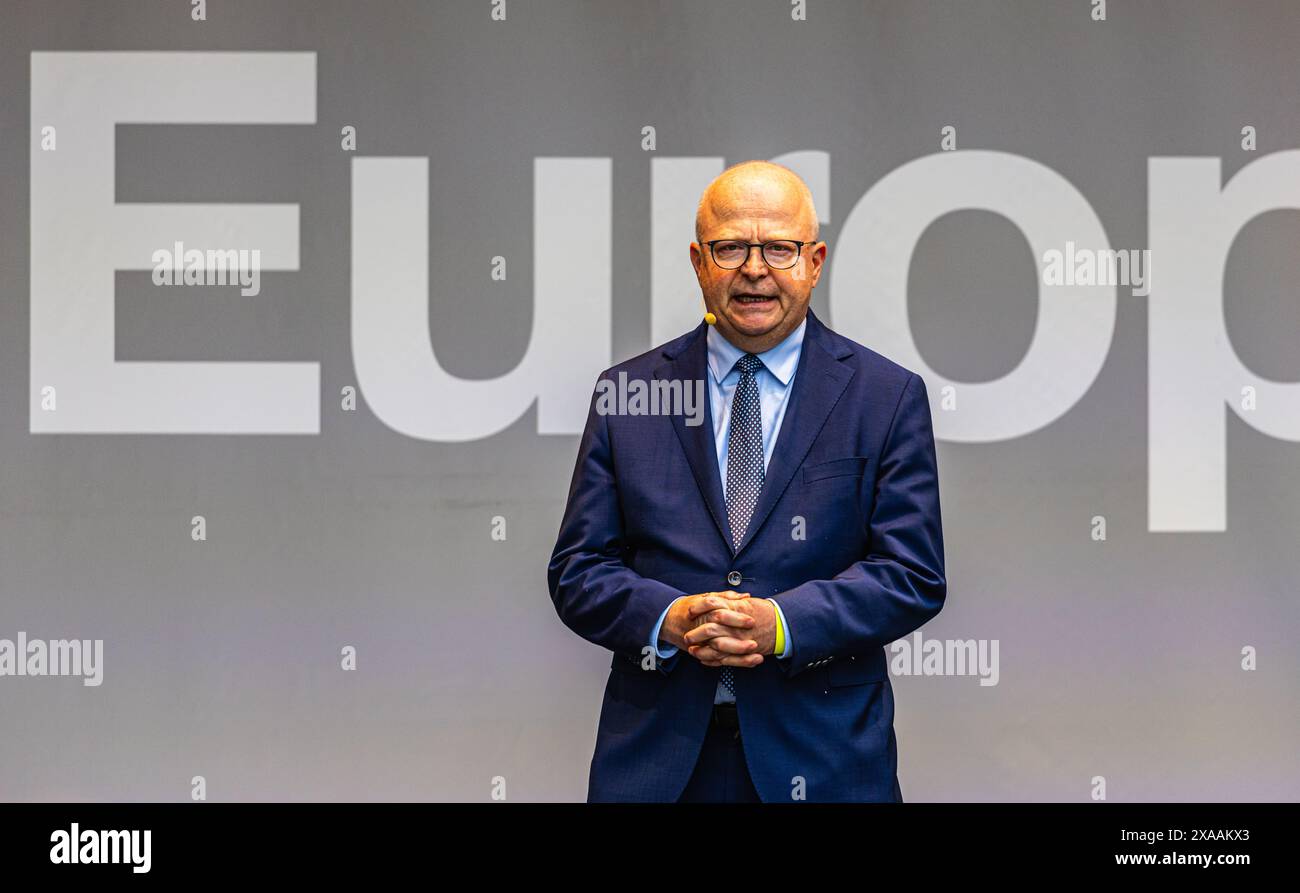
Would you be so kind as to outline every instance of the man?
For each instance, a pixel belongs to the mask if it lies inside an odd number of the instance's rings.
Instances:
[[[601,381],[707,382],[708,425],[677,415],[609,414],[594,395],[547,579],[556,610],[569,629],[613,652],[589,779],[588,801],[901,801],[885,645],[914,631],[941,610],[946,589],[936,462],[926,385],[919,376],[827,328],[807,306],[827,256],[810,191],[792,170],[753,160],[729,168],[709,185],[701,200],[690,254],[708,312],[697,329],[601,373]]]

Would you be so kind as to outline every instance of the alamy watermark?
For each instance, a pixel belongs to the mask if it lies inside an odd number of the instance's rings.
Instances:
[[[50,860],[52,864],[124,864],[132,866],[132,872],[142,874],[151,870],[151,830],[105,830],[81,829],[78,823],[73,822],[68,830],[57,829],[50,836],[51,843]]]
[[[694,427],[703,423],[706,407],[705,380],[656,379],[649,381],[638,379],[629,380],[625,370],[619,370],[617,383],[608,379],[602,379],[597,383],[596,412],[600,415],[681,415],[686,417],[685,424]]]
[[[1064,251],[1051,249],[1044,252],[1042,260],[1042,281],[1044,286],[1125,286],[1131,288],[1131,294],[1136,297],[1149,297],[1151,285],[1150,249],[1100,249],[1076,248],[1074,241],[1066,241]]]
[[[893,655],[890,666],[892,674],[898,676],[979,676],[981,686],[995,686],[999,679],[999,639],[962,640],[924,639],[918,630],[910,637],[894,641],[889,647]]]
[[[152,281],[156,286],[187,285],[239,285],[243,296],[254,296],[260,293],[261,249],[210,249],[203,251],[193,248],[185,249],[183,242],[176,241],[171,249],[161,248],[153,252],[151,258],[154,263]]]
[[[19,631],[15,640],[0,637],[0,676],[82,676],[84,686],[97,687],[102,683],[103,667],[103,640],[54,640],[28,639],[25,631]]]

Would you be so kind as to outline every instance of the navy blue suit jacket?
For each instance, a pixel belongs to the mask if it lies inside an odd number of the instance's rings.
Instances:
[[[559,618],[576,634],[613,652],[589,777],[588,801],[675,801],[685,788],[707,732],[719,673],[681,650],[667,661],[649,660],[649,633],[666,606],[680,595],[731,589],[780,602],[793,645],[789,657],[734,671],[744,758],[761,799],[787,803],[801,792],[810,801],[901,801],[885,645],[912,632],[941,611],[946,585],[935,450],[926,387],[921,377],[829,329],[809,310],[805,340],[786,413],[751,521],[738,549],[733,547],[717,464],[711,415],[706,399],[704,424],[691,426],[679,415],[619,415],[599,413],[594,393],[547,579]],[[706,377],[706,323],[695,330],[601,373],[601,379],[696,381]],[[727,582],[732,570],[743,577],[740,586]]]

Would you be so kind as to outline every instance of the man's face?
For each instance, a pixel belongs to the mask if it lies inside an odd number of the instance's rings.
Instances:
[[[804,242],[812,240],[813,224],[798,192],[787,185],[764,178],[750,178],[736,183],[720,184],[710,198],[701,242],[691,242],[691,257],[707,309],[717,317],[716,326],[727,339],[745,351],[759,353],[776,345],[797,327],[805,317],[811,294],[819,279],[827,250],[824,242],[801,246],[798,263],[786,270],[769,267],[758,247],[753,248],[741,268],[725,270],[711,258],[707,241],[727,239],[756,243],[782,239]]]

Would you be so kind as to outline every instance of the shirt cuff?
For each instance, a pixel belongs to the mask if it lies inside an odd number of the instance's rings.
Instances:
[[[659,647],[659,633],[663,622],[667,614],[674,604],[684,596],[679,596],[663,611],[651,632],[649,643],[655,650],[660,659],[666,659],[672,657],[679,649],[675,646],[670,644],[666,646],[667,651]]]
[[[791,642],[790,629],[779,603],[773,599],[768,599],[775,607],[778,618],[778,621],[782,628],[784,640],[784,647],[782,651],[775,655],[778,659],[782,659],[786,658],[790,655],[791,647]]]

